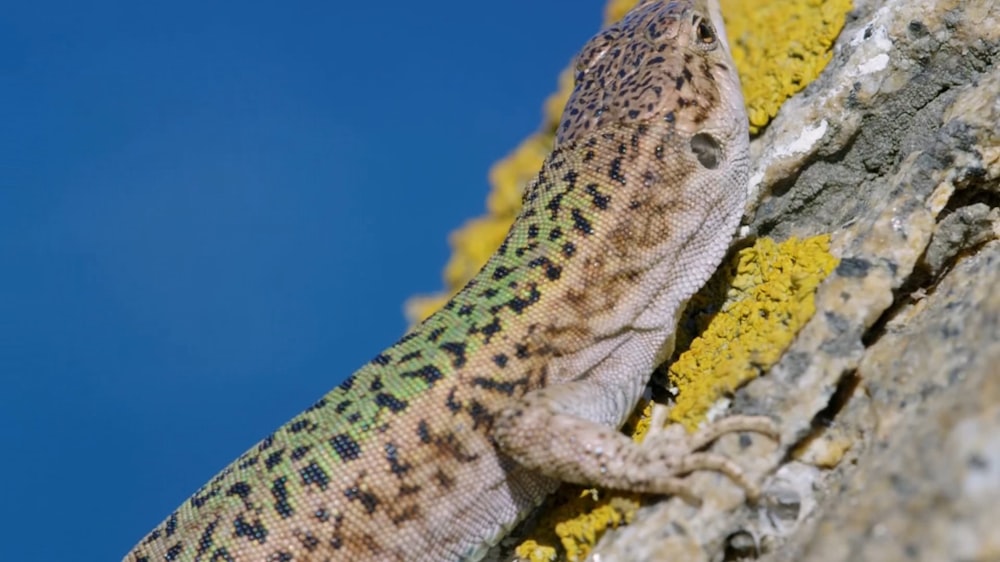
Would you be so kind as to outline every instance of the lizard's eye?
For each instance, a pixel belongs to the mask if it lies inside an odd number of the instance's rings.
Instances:
[[[711,23],[699,16],[695,16],[693,23],[693,29],[697,45],[702,48],[708,50],[714,49],[717,45],[717,35],[715,30]]]

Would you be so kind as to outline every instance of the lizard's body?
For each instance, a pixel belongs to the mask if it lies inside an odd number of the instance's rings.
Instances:
[[[524,197],[524,207],[504,242],[480,273],[442,309],[321,399],[223,470],[126,556],[126,561],[203,560],[265,561],[476,559],[563,480],[657,493],[685,493],[681,475],[697,469],[721,469],[753,493],[736,468],[719,456],[691,451],[720,433],[737,429],[770,430],[760,419],[739,419],[687,441],[655,441],[638,446],[616,431],[638,401],[652,369],[671,352],[676,321],[687,299],[710,277],[725,253],[744,206],[747,169],[747,123],[735,70],[724,43],[719,17],[710,18],[703,0],[649,1],[591,40],[579,57],[577,85],[563,118],[555,148]]]

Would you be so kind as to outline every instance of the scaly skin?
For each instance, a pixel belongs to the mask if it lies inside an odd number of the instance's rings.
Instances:
[[[758,492],[730,459],[696,451],[720,434],[743,429],[773,434],[773,424],[762,418],[731,417],[690,437],[653,437],[640,447],[615,430],[635,406],[654,367],[672,351],[675,325],[686,300],[712,275],[727,249],[744,206],[747,176],[748,127],[737,76],[722,35],[721,21],[704,0],[647,1],[590,41],[577,60],[577,86],[564,113],[555,149],[524,196],[524,207],[504,242],[480,273],[446,306],[313,405],[228,466],[134,548],[125,561],[177,561],[475,560],[562,481],[655,493],[690,494],[681,477],[694,470],[721,470],[753,496]]]

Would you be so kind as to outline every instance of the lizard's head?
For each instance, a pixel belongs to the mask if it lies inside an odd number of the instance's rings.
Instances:
[[[645,123],[655,129],[659,123],[667,130],[690,134],[705,130],[725,135],[745,130],[745,123],[739,123],[743,102],[737,75],[728,50],[721,18],[716,10],[709,10],[709,0],[646,0],[617,23],[605,29],[587,43],[576,59],[575,88],[564,111],[557,133],[557,146],[574,141],[609,124],[622,123]]]

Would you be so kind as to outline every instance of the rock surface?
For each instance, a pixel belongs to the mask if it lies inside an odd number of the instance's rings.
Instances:
[[[815,314],[777,366],[736,393],[732,411],[770,414],[782,422],[781,446],[762,439],[731,436],[715,445],[764,479],[766,496],[759,506],[745,506],[740,491],[716,474],[694,474],[691,480],[704,491],[705,505],[696,509],[674,498],[641,510],[635,523],[607,534],[592,554],[592,560],[934,560],[1000,560],[1000,358],[1000,84],[1000,5],[994,0],[920,2],[913,0],[860,0],[836,44],[834,58],[820,78],[788,103],[753,145],[752,199],[744,234],[777,238],[832,233],[840,265],[818,290]]]

